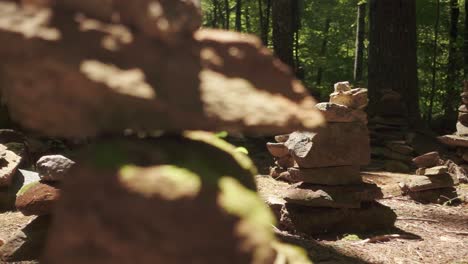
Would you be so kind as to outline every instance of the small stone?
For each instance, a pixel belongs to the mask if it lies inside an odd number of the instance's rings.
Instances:
[[[340,92],[346,92],[351,90],[351,86],[349,82],[347,81],[343,82],[339,82],[334,84],[334,91],[335,93]]]
[[[346,106],[338,104],[332,103],[320,103],[315,106],[322,113],[324,117],[327,122],[359,122],[367,124],[367,115],[364,111],[352,109]]]
[[[279,135],[275,136],[275,138],[276,142],[281,143],[283,143],[287,141],[289,137],[289,134],[285,134],[283,135]]]
[[[430,152],[423,155],[417,157],[412,160],[415,165],[419,168],[425,168],[437,166],[439,165],[440,157],[439,153],[437,152]]]
[[[444,175],[448,173],[448,167],[446,166],[435,166],[437,167],[427,168],[420,168],[416,171],[416,175],[422,175],[430,177],[431,176]]]
[[[39,182],[34,182],[24,186],[18,193],[15,205],[17,209],[25,215],[47,215],[51,213],[55,205],[59,198],[60,194],[60,190],[56,187],[52,185]]]
[[[414,192],[409,192],[408,194],[411,198],[412,199],[416,201],[424,204],[433,203],[442,204],[450,200],[452,200],[458,197],[457,192],[455,188],[449,187],[451,188],[445,188],[428,190],[424,191]]]
[[[338,167],[332,167],[316,168],[306,169],[294,167],[288,169],[288,173],[282,174],[281,179],[294,183],[301,182],[324,185],[339,185],[356,184],[362,182],[362,178],[360,174],[360,166],[340,166]]]
[[[401,189],[405,192],[415,192],[435,189],[452,187],[460,182],[457,179],[449,174],[445,174],[437,177],[419,176],[414,176],[410,177],[400,184]]]
[[[444,135],[446,136],[441,136],[437,138],[440,142],[449,146],[456,147],[463,147],[468,148],[468,138],[464,137],[461,137],[457,135]]]
[[[414,149],[410,146],[406,145],[405,143],[403,144],[399,142],[391,141],[392,142],[387,142],[385,145],[386,147],[395,152],[405,155],[409,155],[413,153],[414,151]]]
[[[289,155],[289,152],[285,145],[282,143],[267,143],[267,148],[271,155],[278,158],[281,158]]]
[[[343,92],[336,92],[331,94],[330,97],[330,102],[333,103],[340,104],[355,109],[361,109],[365,108],[368,104],[368,93],[367,89],[361,88],[357,88],[349,91]]]
[[[37,170],[42,181],[53,182],[59,182],[63,180],[68,174],[70,169],[74,166],[75,162],[61,155],[52,155],[48,156],[44,156],[39,159],[36,164]]]
[[[287,203],[302,205],[310,207],[315,207],[338,208],[360,208],[360,201],[357,199],[353,199],[352,195],[348,195],[344,194],[339,197],[332,197],[328,194],[322,190],[313,191],[305,189],[291,189],[286,191],[284,198]]]
[[[10,150],[4,145],[0,145],[0,187],[7,187],[11,185],[13,180],[14,175],[16,172],[22,160],[22,157],[18,155],[14,152]]]
[[[26,225],[19,231],[6,241],[3,246],[0,247],[0,260],[10,263],[11,262],[34,261],[39,259],[45,244],[49,227],[51,222],[50,216],[41,216],[36,218]]]

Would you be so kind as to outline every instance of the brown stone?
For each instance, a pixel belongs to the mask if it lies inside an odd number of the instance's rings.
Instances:
[[[339,208],[360,208],[361,201],[353,197],[353,195],[344,193],[337,197],[333,197],[329,195],[329,194],[322,190],[312,191],[313,190],[295,188],[286,190],[284,197],[287,203],[301,205],[309,207]]]
[[[462,125],[467,126],[468,126],[468,113],[464,112],[460,112],[458,116],[458,120]]]
[[[437,138],[440,142],[449,146],[454,147],[463,147],[468,148],[468,138],[455,135],[444,135],[446,136],[441,136]]]
[[[289,140],[285,143],[297,164],[302,168],[311,168],[339,166],[358,165],[367,165],[370,161],[370,142],[367,128],[364,124],[358,123],[330,123],[324,128],[318,129],[316,133],[308,132],[295,132],[291,134]]]
[[[342,105],[355,109],[361,109],[365,108],[368,104],[368,93],[367,89],[361,88],[356,88],[349,91],[343,92],[336,92],[331,94],[330,97],[330,103],[333,103]]]
[[[425,168],[432,167],[440,165],[439,163],[440,161],[440,156],[438,152],[430,152],[423,155],[417,157],[412,160],[415,165],[419,168]]]
[[[280,221],[280,225],[287,230],[293,232],[297,232],[310,235],[330,233],[333,234],[354,233],[378,231],[392,229],[396,220],[396,214],[389,208],[378,203],[373,202],[364,204],[360,209],[344,209],[322,208],[315,208],[291,204],[284,207]]]
[[[362,182],[362,178],[360,174],[360,166],[340,166],[338,167],[330,167],[316,168],[306,169],[294,167],[288,169],[288,173],[281,175],[281,179],[291,182],[301,182],[324,185],[337,185],[356,184]]]
[[[346,92],[351,90],[351,86],[349,82],[347,81],[343,81],[345,82],[339,82],[334,84],[334,91],[335,93],[340,92]]]
[[[281,158],[289,155],[289,152],[285,145],[282,143],[267,143],[267,148],[271,155],[278,158]]]
[[[276,160],[275,164],[282,168],[289,168],[295,166],[295,161],[291,155],[287,155],[287,156],[282,157]]]
[[[457,196],[458,198],[457,192],[455,188],[444,188],[440,189],[436,189],[416,192],[409,192],[408,194],[411,198],[412,199],[423,204],[432,203],[442,204],[452,200],[454,201]]]
[[[50,216],[41,216],[34,219],[6,241],[4,245],[0,247],[0,259],[8,263],[15,263],[25,261],[35,261],[39,259],[42,253],[50,224],[51,221]]]
[[[322,113],[324,117],[327,122],[359,122],[367,124],[367,115],[364,111],[360,110],[353,109],[343,105],[331,103],[320,103],[316,105],[318,110]]]
[[[38,182],[35,182],[25,186],[18,192],[17,197],[15,204],[16,208],[26,216],[31,215],[46,215],[51,214],[60,196],[60,190],[55,186],[51,184],[47,184]]]
[[[175,48],[127,28],[118,27],[117,32],[109,32],[110,25],[98,20],[94,29],[85,29],[86,19],[76,20],[74,15],[59,8],[50,19],[39,11],[29,11],[1,2],[0,7],[3,22],[9,26],[0,27],[0,56],[3,61],[8,61],[8,67],[1,68],[2,82],[2,99],[8,106],[12,119],[27,128],[53,136],[82,138],[103,133],[119,133],[126,129],[141,131],[165,130],[169,131],[200,130],[279,134],[297,130],[309,130],[322,123],[323,119],[315,107],[316,102],[288,68],[277,59],[263,46],[258,38],[242,34],[217,30],[199,30],[189,36]],[[191,1],[161,1],[161,6],[172,5],[178,10],[177,5],[191,5]],[[125,40],[114,47],[103,47],[103,39]],[[139,8],[133,8],[133,1],[119,1],[129,7],[128,13],[139,12]],[[262,69],[261,75],[251,69]],[[31,32],[36,35],[25,38]],[[69,123],[62,120],[74,120]]]
[[[410,177],[400,184],[403,191],[408,192],[415,192],[443,188],[452,187],[460,182],[456,178],[449,174],[439,175],[434,177],[422,176],[414,176]]]
[[[449,171],[447,166],[435,166],[437,167],[425,168],[419,168],[416,172],[417,175],[421,175],[428,176],[428,177],[433,176],[444,175],[448,173]]]
[[[21,157],[14,152],[10,150],[4,145],[0,144],[0,187],[7,187],[11,185],[13,180],[13,178],[22,160],[22,157]]]

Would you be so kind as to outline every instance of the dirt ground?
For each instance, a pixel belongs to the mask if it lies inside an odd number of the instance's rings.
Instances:
[[[307,249],[314,263],[324,264],[347,263],[351,264],[360,263],[411,264],[415,263],[440,264],[444,263],[453,264],[468,264],[468,202],[468,185],[458,186],[458,194],[466,201],[458,206],[425,205],[414,202],[401,195],[397,183],[408,175],[383,172],[379,173],[374,172],[363,175],[365,179],[376,183],[383,189],[385,196],[380,202],[392,208],[397,213],[398,217],[395,230],[388,231],[378,234],[350,234],[353,236],[325,237],[308,237],[290,234],[277,230],[278,236],[284,240],[301,246]],[[0,213],[0,240],[5,240],[16,232],[26,223],[33,218],[14,212]],[[399,234],[405,238],[397,238],[386,242],[372,243],[366,243],[362,240],[385,234]],[[36,262],[21,262],[25,263],[38,263]]]

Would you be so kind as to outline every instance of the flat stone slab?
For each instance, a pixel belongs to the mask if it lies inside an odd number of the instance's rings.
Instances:
[[[390,208],[374,202],[364,204],[361,209],[343,209],[321,208],[315,208],[297,205],[287,205],[283,208],[280,220],[280,227],[291,232],[297,232],[310,235],[323,234],[337,234],[350,233],[369,232],[389,229],[393,227],[397,216]]]
[[[449,146],[456,147],[463,147],[468,148],[468,137],[463,137],[455,135],[444,135],[446,136],[441,136],[437,138],[440,142]]]
[[[366,125],[356,122],[352,123],[328,123],[326,127],[316,130],[316,132],[295,132],[291,134],[288,140],[285,144],[294,158],[299,167],[304,168],[315,168],[341,166],[362,165],[367,165],[370,161],[370,140],[368,131]]]
[[[455,188],[449,187],[451,188],[446,188],[430,190],[423,191],[417,192],[409,192],[408,194],[411,198],[412,199],[416,201],[424,204],[433,203],[442,204],[449,201],[449,200],[454,199],[458,197],[457,192]]]
[[[459,180],[455,177],[449,174],[441,175],[431,177],[425,176],[417,176],[419,175],[412,176],[400,183],[400,186],[404,192],[415,192],[429,190],[444,188],[452,187],[458,184]]]
[[[425,168],[437,166],[439,165],[441,161],[440,156],[438,152],[430,152],[423,155],[417,157],[412,160],[413,163],[419,168]]]
[[[368,104],[369,100],[368,99],[368,90],[363,88],[357,88],[347,91],[341,91],[330,94],[330,103],[333,103],[342,105],[355,109],[361,109],[365,108]]]
[[[349,107],[342,105],[333,103],[329,103],[323,102],[325,103],[320,103],[316,105],[316,108],[322,113],[324,117],[327,122],[339,122],[337,123],[345,122],[343,123],[352,122],[359,122],[367,124],[367,115],[365,111],[353,109]]]
[[[295,183],[300,182],[325,185],[336,185],[357,184],[362,182],[362,178],[360,174],[360,166],[340,166],[338,167],[329,167],[319,168],[305,169],[294,167],[288,169],[287,172],[280,175],[280,178],[287,181]]]
[[[449,171],[449,170],[448,166],[435,166],[437,167],[425,168],[419,168],[416,172],[417,175],[432,176],[444,175],[448,173]]]

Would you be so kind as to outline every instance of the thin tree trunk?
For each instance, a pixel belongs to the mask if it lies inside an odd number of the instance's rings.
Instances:
[[[248,5],[246,5],[245,8],[244,12],[243,12],[245,20],[246,27],[246,31],[249,33],[252,32],[251,29],[251,24],[250,13],[250,9]]]
[[[354,64],[354,81],[359,84],[363,78],[363,70],[364,46],[365,34],[365,30],[366,22],[365,24],[366,12],[366,7],[367,7],[366,3],[361,3],[358,7],[357,18],[356,41],[355,63]]]
[[[224,2],[225,8],[225,24],[224,28],[228,30],[230,29],[230,11],[229,0],[225,0]]]
[[[265,21],[263,7],[263,0],[258,0],[259,19],[259,22],[260,36],[263,43],[265,45],[267,44],[264,38],[264,34],[263,30]]]
[[[323,73],[323,60],[325,59],[327,51],[327,47],[329,35],[329,31],[331,22],[331,19],[327,17],[325,23],[324,32],[323,30],[324,37],[322,41],[322,44],[321,49],[319,55],[322,61],[320,63],[318,70],[317,69],[316,84],[317,86],[321,85],[322,81]]]
[[[236,29],[239,33],[240,32],[242,31],[241,14],[242,16],[242,0],[237,0],[236,3],[236,19],[235,23]]]
[[[465,20],[464,39],[464,45],[463,49],[464,57],[464,79],[467,80],[468,80],[468,1],[465,0]]]
[[[458,51],[457,47],[458,31],[458,26],[459,16],[460,12],[458,4],[458,0],[450,0],[450,20],[449,43],[449,47],[447,81],[447,93],[444,104],[445,117],[449,124],[456,120],[456,114],[457,114],[454,102],[458,102],[459,98],[458,94],[459,92],[457,80],[457,74],[459,69],[458,64]]]
[[[291,2],[293,6],[292,8],[293,10],[293,17],[294,31],[293,35],[294,43],[294,56],[295,54],[294,61],[294,68],[296,75],[297,75],[299,68],[299,59],[300,61],[299,54],[299,44],[301,21],[300,14],[299,1],[297,0],[292,0]]]
[[[292,9],[291,0],[273,0],[272,4],[273,26],[273,44],[275,53],[284,63],[288,65],[292,68],[294,67],[294,58],[293,54],[294,40],[294,28],[292,14]]]
[[[213,16],[212,27],[217,28],[218,26],[218,22],[219,12],[218,7],[219,9],[219,0],[212,0],[213,6],[214,7],[213,12]]]
[[[432,116],[435,96],[436,88],[436,84],[437,70],[436,66],[438,53],[438,38],[439,34],[440,14],[440,0],[437,0],[436,17],[436,19],[434,29],[433,53],[432,70],[432,85],[431,89],[429,106],[426,114],[427,118],[427,122],[430,123],[432,120]]]

